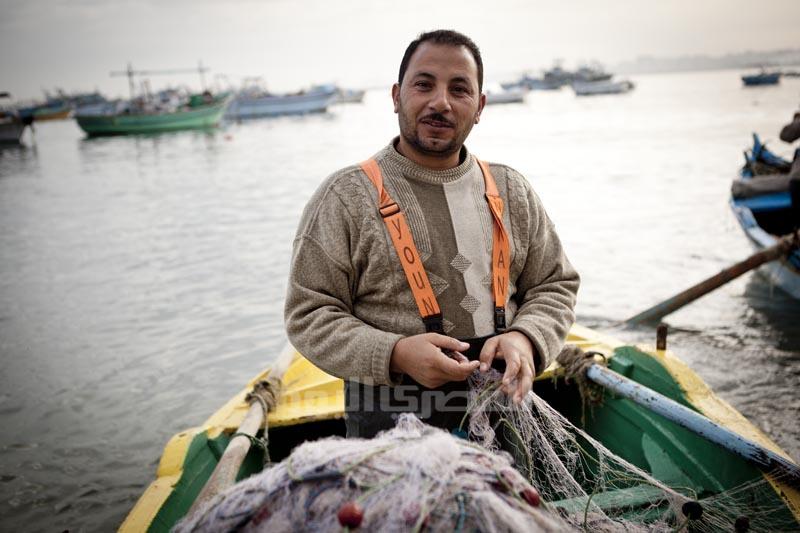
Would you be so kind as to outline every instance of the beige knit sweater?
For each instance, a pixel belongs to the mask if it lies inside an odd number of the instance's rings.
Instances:
[[[293,345],[319,368],[333,375],[373,385],[396,384],[396,377],[389,373],[390,356],[395,343],[402,337],[426,331],[389,235],[380,216],[376,189],[356,164],[328,176],[310,200],[302,216],[295,239],[285,310],[286,330]],[[374,156],[381,169],[387,191],[404,212],[444,318],[445,334],[464,340],[494,333],[491,279],[492,219],[484,194],[485,188],[479,165],[464,147],[460,166],[440,172],[424,168],[401,155],[394,147],[396,140]],[[505,206],[504,223],[511,240],[510,286],[506,314],[509,329],[523,332],[535,345],[537,373],[543,370],[559,352],[574,318],[573,309],[580,278],[566,257],[557,234],[540,201],[524,177],[505,165],[489,164]]]

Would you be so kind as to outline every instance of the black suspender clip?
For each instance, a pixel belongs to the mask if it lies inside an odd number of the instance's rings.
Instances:
[[[426,332],[432,332],[437,333],[444,334],[443,323],[443,318],[441,313],[437,313],[439,314],[430,315],[426,317],[422,317],[422,321],[425,324]]]
[[[495,307],[494,312],[494,321],[495,331],[497,334],[502,333],[506,330],[507,326],[506,324],[505,307]]]

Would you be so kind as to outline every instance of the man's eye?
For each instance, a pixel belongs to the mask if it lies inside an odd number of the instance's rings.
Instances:
[[[431,84],[429,82],[419,81],[420,82],[416,82],[415,86],[421,88],[430,88]]]
[[[452,91],[458,94],[464,94],[468,92],[466,88],[461,86],[457,86],[453,88]]]

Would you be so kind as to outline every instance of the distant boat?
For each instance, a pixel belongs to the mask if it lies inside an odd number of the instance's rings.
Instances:
[[[549,70],[545,71],[543,79],[543,82],[549,86],[556,87],[560,87],[571,84],[575,79],[575,73],[564,69],[558,64],[557,64]]]
[[[612,79],[613,74],[606,72],[598,63],[593,65],[580,67],[574,74],[574,81],[581,82],[591,82],[608,81]]]
[[[754,250],[759,251],[774,245],[781,236],[791,233],[800,223],[798,219],[800,208],[796,203],[800,200],[800,191],[792,191],[788,175],[791,166],[790,162],[769,151],[756,134],[753,134],[753,148],[745,154],[746,162],[733,185],[730,203],[731,209]],[[764,264],[759,269],[771,282],[796,299],[800,299],[800,250],[795,249],[788,257]]]
[[[272,94],[256,86],[247,88],[239,92],[228,107],[224,117],[233,120],[276,116],[315,113],[325,112],[338,96],[337,87],[325,85],[313,88],[308,91],[304,91],[292,94]]]
[[[587,96],[596,95],[617,94],[626,93],[632,90],[635,86],[632,81],[627,80],[615,81],[608,80],[604,81],[576,81],[572,83],[572,88],[577,96]]]
[[[112,102],[96,114],[82,114],[75,117],[78,124],[89,136],[101,136],[167,132],[180,130],[213,128],[219,124],[230,97],[227,93],[214,96],[207,92],[202,94],[194,94],[184,101],[180,102],[171,101],[167,102],[138,99],[130,102]]]
[[[365,90],[361,89],[355,89],[337,88],[337,93],[335,98],[334,103],[362,103],[365,95]]]
[[[490,85],[485,88],[486,100],[487,105],[499,104],[522,103],[527,92],[526,90],[521,88],[513,89],[506,89],[498,84]]]
[[[7,145],[14,144],[12,145],[20,144],[21,138],[26,127],[31,124],[31,118],[23,119],[16,110],[8,108],[0,108],[0,144]],[[0,99],[10,98],[10,94],[6,92],[0,92]]]
[[[74,109],[74,116],[102,114],[104,110],[108,108],[110,102],[104,96],[97,92],[91,93],[84,93],[71,96],[70,99]]]
[[[19,144],[27,124],[19,118],[19,116],[10,112],[4,111],[0,111],[0,144]]]
[[[73,112],[73,108],[70,102],[63,98],[49,98],[45,104],[35,106],[32,110],[33,119],[38,122],[67,119],[71,117]]]
[[[751,75],[743,75],[741,78],[745,86],[751,86],[774,85],[779,83],[781,75],[781,72],[769,72],[763,71],[759,73]]]
[[[501,87],[506,90],[516,90],[531,91],[548,90],[548,91],[561,89],[562,84],[551,81],[546,81],[542,78],[537,78],[533,77],[528,74],[523,74],[518,80],[510,82],[505,82],[501,84]]]

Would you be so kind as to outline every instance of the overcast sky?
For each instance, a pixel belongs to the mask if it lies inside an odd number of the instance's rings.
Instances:
[[[404,47],[421,31],[442,27],[455,28],[470,35],[482,49],[488,82],[520,71],[548,66],[558,57],[569,67],[580,61],[597,60],[610,65],[645,54],[661,56],[696,54],[721,55],[730,52],[800,47],[800,0],[547,0],[263,0],[259,1],[161,0],[0,0],[0,90],[9,90],[18,98],[42,96],[42,89],[61,87],[69,91],[99,89],[114,96],[127,94],[127,80],[108,76],[111,70],[123,70],[128,60],[138,69],[192,68],[200,60],[212,69],[208,79],[223,73],[237,84],[243,76],[262,76],[273,90],[294,90],[314,83],[337,82],[346,86],[383,85],[393,82]],[[199,87],[199,77],[158,76],[151,79],[153,88],[184,81]]]

